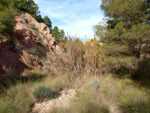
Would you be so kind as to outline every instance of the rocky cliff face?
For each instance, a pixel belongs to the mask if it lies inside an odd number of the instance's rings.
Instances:
[[[58,48],[54,38],[50,32],[49,28],[43,23],[38,23],[30,14],[23,12],[22,12],[17,16],[15,17],[16,23],[16,25],[14,30],[14,34],[15,35],[11,36],[11,40],[5,39],[1,39],[1,36],[0,39],[0,79],[10,76],[11,71],[16,71],[19,73],[23,72],[23,70],[27,68],[31,69],[35,69],[40,65],[42,65],[42,59],[47,56],[48,52],[52,52],[57,48]]]

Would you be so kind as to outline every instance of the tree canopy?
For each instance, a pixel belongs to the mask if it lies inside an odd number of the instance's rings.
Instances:
[[[1,0],[0,3],[0,30],[1,33],[12,33],[15,25],[14,16],[15,15],[16,15],[18,11],[24,11],[30,13],[38,22],[42,22],[46,24],[51,30],[52,26],[52,23],[49,17],[47,16],[46,16],[43,18],[41,17],[38,5],[32,0]]]
[[[47,16],[46,15],[43,19],[44,23],[51,29],[52,29],[52,23],[49,17]]]
[[[147,1],[148,0],[102,0],[101,9],[104,10],[107,21],[105,26],[104,26],[100,24],[95,26],[95,31],[98,37],[101,37],[101,40],[104,45],[105,56],[105,60],[110,68],[112,72],[123,72],[132,74],[136,74],[136,72],[140,65],[139,64],[140,61],[146,59],[150,59],[150,25],[148,22],[150,17],[149,14],[149,7],[150,7]]]
[[[24,11],[30,13],[35,19],[36,17],[36,15],[37,17],[40,12],[38,10],[39,8],[37,4],[32,0],[1,0],[0,3],[1,3],[3,7],[9,8],[12,7],[16,9],[17,10],[19,10]]]
[[[144,14],[149,11],[147,9],[150,7],[147,4],[146,0],[142,1],[144,0],[102,0],[101,10],[102,9],[103,9],[105,13],[106,16],[110,18],[112,18],[116,20],[116,19],[120,21],[127,22],[130,24],[136,24],[146,21],[147,16]]]
[[[14,9],[11,5],[12,4],[8,4],[7,1],[3,0],[1,0],[0,5],[0,33],[9,33],[9,34],[13,32],[13,30],[15,23],[13,15],[12,11],[13,13]]]
[[[53,28],[51,34],[52,32],[52,34],[55,38],[57,42],[63,41],[64,42],[68,41],[67,40],[67,36],[66,38],[65,33],[63,29],[59,29],[57,26],[53,26],[55,27]]]

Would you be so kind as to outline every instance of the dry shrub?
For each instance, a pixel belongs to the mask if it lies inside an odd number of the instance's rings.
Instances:
[[[62,75],[65,73],[71,74],[70,75],[70,79],[73,79],[80,75],[82,75],[86,73],[94,75],[98,74],[102,74],[104,71],[105,64],[103,60],[104,59],[103,48],[102,50],[102,45],[100,45],[98,41],[94,40],[90,43],[91,42],[88,42],[84,45],[79,39],[69,38],[69,39],[65,44],[64,42],[60,42],[61,50],[60,49],[57,45],[55,51],[55,53],[51,52],[49,56],[50,56],[49,58],[44,60],[45,63],[44,64],[50,74],[51,73],[61,75]]]
[[[86,70],[87,70],[91,73],[95,75],[97,74],[101,74],[105,72],[103,71],[106,71],[105,67],[104,58],[103,48],[101,44],[100,46],[100,44],[96,39],[92,39],[92,41],[90,42],[86,42],[85,45],[85,55],[84,53],[85,66]]]

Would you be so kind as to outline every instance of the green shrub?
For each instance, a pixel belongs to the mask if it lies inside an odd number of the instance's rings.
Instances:
[[[50,87],[40,86],[36,88],[33,92],[34,97],[36,97],[36,99],[41,101],[45,99],[51,99],[55,97],[56,93],[54,92],[55,91],[50,88]]]
[[[110,71],[116,73],[114,74],[120,75],[117,77],[122,78],[131,77],[131,75],[137,68],[138,60],[134,57],[107,57],[105,60],[108,65],[110,70],[112,70]]]

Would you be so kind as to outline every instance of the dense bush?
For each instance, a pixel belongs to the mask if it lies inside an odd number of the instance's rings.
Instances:
[[[10,33],[8,34],[12,33],[15,25],[14,18],[10,11],[9,10],[5,8],[3,10],[2,4],[0,4],[0,16],[1,14],[0,19],[0,33]]]
[[[97,79],[96,79],[92,81],[91,86],[93,90],[97,90],[99,87],[99,82],[101,82]]]
[[[56,94],[54,90],[49,87],[44,86],[41,86],[37,87],[35,90],[34,88],[33,95],[38,99],[36,100],[41,100],[39,101],[46,99],[50,99],[54,98]]]

